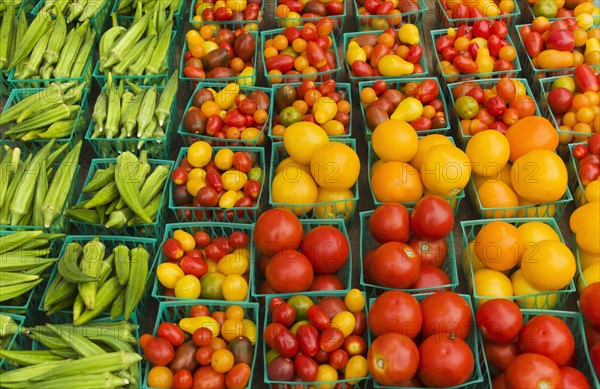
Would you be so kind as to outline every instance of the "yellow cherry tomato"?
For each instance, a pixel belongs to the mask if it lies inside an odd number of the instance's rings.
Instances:
[[[338,328],[344,335],[345,338],[351,335],[356,325],[356,321],[355,317],[351,312],[347,311],[342,311],[334,316],[331,322],[331,327]]]
[[[193,167],[202,167],[209,163],[212,158],[212,147],[209,143],[202,141],[195,142],[189,147],[187,155],[188,161]]]
[[[242,189],[245,184],[248,180],[248,178],[246,174],[237,170],[233,169],[227,171],[223,173],[221,177],[224,189],[228,191],[231,190],[237,191]]]
[[[166,262],[159,264],[156,271],[159,282],[166,288],[171,289],[175,288],[176,283],[183,277],[186,275],[181,268],[177,264]]]
[[[199,280],[196,276],[192,275],[186,275],[178,280],[175,285],[174,289],[175,297],[179,298],[188,299],[196,299],[200,297],[201,291],[201,285]]]
[[[223,283],[222,288],[223,295],[225,300],[232,301],[242,301],[246,299],[248,292],[248,285],[245,279],[241,276],[237,274],[229,274],[225,279]]]
[[[365,304],[365,300],[364,296],[360,290],[354,288],[349,291],[344,300],[345,304],[349,311],[354,313],[363,311]]]
[[[338,374],[337,370],[330,365],[324,364],[318,367],[317,377],[314,381],[321,382],[330,382],[338,380]],[[332,389],[334,386],[334,384],[329,384],[311,385],[309,389]]]
[[[368,364],[367,360],[364,356],[360,355],[355,355],[349,359],[345,368],[344,375],[345,373],[345,379],[350,380],[350,379],[367,377],[366,376],[368,373]],[[349,381],[351,385],[355,383],[355,381]]]
[[[221,196],[219,200],[219,207],[224,208],[233,208],[235,203],[237,200],[237,191],[235,190],[229,190]]]
[[[247,337],[253,345],[256,343],[257,337],[257,328],[256,324],[252,321],[248,319],[243,319],[242,322],[244,326],[243,327],[243,335]]]
[[[224,171],[230,169],[233,165],[233,151],[228,148],[224,148],[226,149],[221,149],[215,154],[214,161],[217,168]]]
[[[249,261],[247,257],[238,252],[225,255],[217,264],[217,270],[226,275],[235,274],[242,275],[248,272],[249,266]]]
[[[191,234],[185,231],[181,230],[176,230],[173,235],[173,238],[177,240],[182,246],[184,251],[189,251],[194,249],[196,245],[194,238]]]
[[[221,335],[225,341],[229,342],[239,336],[243,336],[243,323],[241,320],[233,319],[226,319],[221,326],[221,330],[220,331]]]

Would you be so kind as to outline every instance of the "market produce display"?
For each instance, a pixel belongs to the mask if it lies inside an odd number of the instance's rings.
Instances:
[[[0,388],[250,389],[254,388],[351,389],[400,387],[521,389],[600,388],[600,28],[600,8],[593,0],[193,0],[0,0]]]

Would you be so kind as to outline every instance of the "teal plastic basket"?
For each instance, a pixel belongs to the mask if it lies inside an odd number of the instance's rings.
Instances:
[[[454,124],[457,129],[458,138],[462,149],[465,150],[467,143],[472,137],[472,135],[467,135],[463,129],[459,119],[456,114],[455,107],[455,101],[453,97],[452,90],[459,85],[464,84],[465,81],[448,84],[448,101],[450,108],[450,115]],[[537,101],[537,96],[532,91],[527,80],[523,78],[513,78],[513,80],[521,82],[525,87],[527,95],[532,98],[535,104],[535,112],[533,116],[542,116]],[[482,89],[493,88],[501,78],[494,78],[492,79],[479,80],[467,81],[470,83],[477,83]]]
[[[293,82],[301,82],[305,80],[312,80],[316,82],[321,82],[330,79],[337,79],[341,70],[340,60],[338,58],[338,49],[335,37],[332,32],[330,36],[332,40],[332,45],[330,49],[336,54],[336,61],[335,68],[330,70],[319,72],[312,74],[293,74],[269,75],[266,66],[266,62],[264,56],[264,50],[262,46],[266,41],[275,37],[276,35],[283,34],[284,28],[279,28],[279,29],[263,31],[260,34],[261,49],[262,69],[264,75],[268,86],[271,87],[279,83],[287,84]],[[280,82],[276,82],[279,77],[282,81]]]
[[[573,150],[577,145],[581,144],[587,146],[587,142],[582,143],[577,143],[569,144],[569,162],[568,166],[569,180],[570,189],[574,195],[574,198],[576,207],[582,206],[587,203],[584,193],[585,193],[585,187],[581,181],[578,171],[579,167],[579,162],[577,158],[573,155]]]
[[[81,77],[55,78],[44,79],[40,78],[21,79],[15,78],[16,68],[11,70],[8,76],[8,82],[11,88],[16,89],[25,89],[46,88],[52,83],[72,82],[73,81],[79,83],[86,82],[86,88],[91,89],[91,85],[94,57],[93,51],[88,58]]]
[[[99,43],[102,33],[107,29],[108,23],[110,19],[109,15],[110,15],[112,8],[110,0],[95,0],[96,3],[98,3],[100,8],[96,11],[95,16],[89,18],[91,26],[93,26],[94,31],[97,33],[95,39],[96,43]],[[37,15],[45,4],[46,0],[40,0],[37,4],[32,11],[32,15],[35,16]],[[79,18],[78,18],[71,22],[71,24],[79,23]],[[67,16],[64,17],[67,19]]]
[[[132,316],[134,323],[137,324],[137,320],[141,320],[146,317],[147,310],[151,303],[150,294],[151,287],[156,265],[155,263],[158,246],[156,239],[148,238],[141,238],[121,236],[91,235],[70,235],[66,237],[58,258],[63,256],[67,245],[74,242],[79,243],[82,247],[87,243],[95,238],[99,237],[101,243],[105,245],[106,249],[105,258],[107,258],[116,246],[122,244],[126,246],[130,249],[141,246],[150,253],[148,268],[148,275],[146,279],[146,283],[144,295],[138,304]],[[58,274],[57,266],[55,266],[49,278],[41,299],[37,308],[40,312],[44,312],[46,319],[55,324],[68,323],[72,323],[72,310],[61,310],[50,316],[47,315],[48,311],[44,306],[44,300],[48,292],[48,288]],[[100,314],[96,320],[103,319],[110,322],[109,315],[110,309]],[[117,318],[113,321],[120,321],[124,320],[122,315]]]
[[[120,26],[129,27],[133,22],[135,10],[135,6],[136,2],[133,3],[133,10],[127,10],[127,12],[118,11],[119,6],[122,0],[114,0],[114,4],[111,10],[111,15],[116,14]],[[186,9],[184,6],[185,0],[174,0],[179,3],[173,8],[174,12],[173,17],[174,24],[173,27],[173,31],[182,31],[184,16]],[[167,13],[171,13],[171,9],[170,5]],[[170,1],[171,4],[175,2]]]
[[[422,30],[419,31],[420,40],[420,44],[423,49],[423,52],[419,63],[424,70],[422,73],[414,74],[403,76],[385,77],[387,76],[354,76],[351,71],[351,67],[345,59],[345,54],[348,50],[348,46],[351,40],[356,37],[367,34],[373,34],[380,35],[384,33],[383,29],[378,31],[358,32],[345,33],[343,39],[344,44],[343,51],[343,59],[348,77],[353,87],[357,90],[360,82],[365,82],[381,80],[390,81],[402,79],[402,80],[426,77],[429,73],[427,62],[427,51],[426,44]]]
[[[165,71],[162,73],[150,75],[145,74],[141,75],[120,75],[112,74],[113,81],[118,84],[121,80],[130,82],[137,85],[150,85],[155,84],[161,86],[165,86],[174,70],[176,62],[177,31],[173,31],[166,56],[166,60]],[[104,87],[108,81],[108,70],[106,74],[100,70],[100,62],[97,61],[93,70],[93,77],[99,86]]]
[[[344,379],[333,381],[318,381],[314,382],[294,381],[285,381],[271,380],[268,375],[268,371],[266,361],[268,346],[265,341],[262,341],[263,347],[262,359],[266,362],[263,365],[263,373],[264,383],[273,389],[289,386],[303,388],[332,388],[339,385],[343,387],[351,387],[357,389],[369,388],[371,378],[369,372],[364,378]],[[347,293],[346,291],[321,291],[311,295],[304,293],[299,293],[295,295],[309,296],[314,304],[323,299],[329,297],[335,297],[339,298],[343,301]],[[266,297],[263,327],[265,333],[267,325],[271,323],[271,317],[268,307],[271,300],[275,298],[283,298],[286,300],[289,298],[279,295],[270,295]],[[362,312],[367,318],[368,312],[365,306]],[[368,341],[367,331],[363,336],[365,343]],[[366,297],[362,291],[361,293],[366,302]]]
[[[169,180],[169,209],[176,215],[176,219],[180,222],[198,222],[227,221],[237,223],[254,223],[258,217],[261,211],[262,196],[264,191],[264,178],[256,205],[252,207],[236,207],[228,209],[217,207],[204,207],[178,206],[174,204],[173,194],[175,189],[175,185],[172,180]],[[238,151],[243,152],[253,152],[257,157],[257,166],[261,168],[263,172],[263,177],[266,177],[266,170],[264,151],[263,147],[229,147],[234,153]],[[175,166],[178,167],[183,159],[187,157],[188,148],[181,148]],[[228,147],[215,147],[213,150],[213,157],[220,150]]]
[[[278,203],[273,201],[271,190],[269,190],[269,204],[275,208],[285,208],[295,213],[301,219],[326,219],[337,218],[342,219],[349,224],[354,216],[359,196],[358,180],[350,189],[355,196],[348,199],[308,204],[298,204]],[[283,160],[289,156],[285,149],[283,142],[273,142],[271,152],[271,162],[269,170],[269,182],[272,183],[275,176],[274,173],[277,167]],[[356,150],[356,141],[353,139],[341,138],[334,141],[345,144]],[[298,173],[294,168],[290,169],[286,168],[285,173],[292,181],[296,179],[294,175]]]
[[[446,135],[450,129],[450,118],[449,116],[447,100],[444,94],[442,86],[436,77],[426,77],[422,78],[410,78],[392,79],[386,80],[388,85],[388,89],[400,90],[406,96],[405,90],[409,83],[419,83],[428,80],[434,80],[438,86],[439,94],[437,98],[439,100],[444,104],[444,112],[446,119],[446,126],[441,128],[419,131],[418,134],[423,136],[431,134],[439,134]],[[358,88],[359,95],[362,90],[367,87],[372,87],[376,81],[370,81],[366,82],[360,82]],[[365,139],[367,142],[371,140],[372,132],[366,125],[365,127]],[[363,121],[366,123],[365,107],[360,103],[360,109]]]
[[[111,234],[132,237],[151,237],[161,236],[167,216],[166,204],[168,197],[168,184],[166,181],[162,193],[162,199],[160,208],[153,224],[141,224],[129,226],[121,229],[112,229],[108,230],[103,224],[94,224],[80,221],[70,218],[69,222],[78,234],[85,235],[99,235],[106,234],[109,230]],[[106,169],[111,165],[116,163],[116,159],[92,159],[83,187],[90,181],[97,169]],[[169,165],[173,169],[173,161],[150,159],[148,161],[152,172],[158,165]],[[78,204],[90,197],[89,194],[81,193],[76,204]]]
[[[316,219],[314,220],[300,220],[305,234],[313,229],[323,225],[333,227],[338,229],[343,233],[347,240],[349,245],[349,254],[347,263],[335,274],[342,282],[345,288],[338,293],[347,293],[352,287],[352,247],[346,226],[341,219]],[[283,298],[288,298],[300,294],[313,297],[323,293],[322,291],[307,291],[296,293],[283,293],[271,294],[262,292],[261,287],[266,278],[259,272],[254,272],[254,283],[253,296],[261,301],[270,296],[275,296]],[[257,261],[261,255],[254,246],[254,257]]]
[[[21,329],[24,324],[25,320],[24,316],[7,313],[2,309],[2,314],[10,316],[14,320],[16,324],[15,328],[7,326],[7,330],[14,331],[15,334],[4,338],[0,338],[0,342],[2,346],[2,349],[11,350],[18,348],[18,340],[24,341],[25,336],[21,334]],[[0,358],[0,371],[4,371],[7,370],[6,362],[4,358]]]
[[[413,294],[428,293],[443,290],[454,291],[459,284],[453,233],[449,234],[445,239],[446,240],[448,249],[445,262],[441,268],[449,278],[449,283],[436,287],[430,288],[408,289],[400,289],[390,288],[368,282],[365,278],[363,259],[366,253],[381,246],[372,236],[369,229],[369,221],[374,211],[360,212],[360,252],[359,256],[360,276],[360,284],[370,297],[374,297],[376,293],[381,293],[390,290],[401,290],[405,292]]]
[[[8,79],[10,72],[11,71],[4,70],[0,70],[0,102],[5,103],[6,98],[8,97],[12,88],[11,87],[9,81],[8,83]]]
[[[243,29],[247,31],[259,31],[263,29],[264,26],[265,4],[264,0],[260,4],[260,8],[257,20],[242,20],[234,21],[230,20],[226,21],[203,21],[195,20],[196,12],[195,12],[197,4],[207,3],[200,0],[194,0],[190,1],[189,16],[189,22],[192,28],[199,30],[204,25],[214,26],[218,28],[225,28],[230,29],[234,31],[238,29]],[[183,3],[185,1],[179,0]]]
[[[473,325],[470,332],[465,341],[469,346],[473,354],[474,360],[474,366],[473,371],[469,380],[461,385],[449,387],[449,389],[478,389],[484,387],[486,387],[484,383],[486,379],[484,372],[485,366],[482,365],[482,351],[481,353],[482,345],[481,337],[476,329],[475,322],[475,312],[471,296],[464,294],[459,294],[468,304],[471,311],[472,321]],[[427,297],[435,293],[422,293],[413,295],[414,298],[420,303]],[[370,348],[375,339],[368,325],[368,344]],[[369,310],[370,310],[377,298],[369,298]],[[388,388],[381,385],[373,379],[374,388]]]
[[[561,76],[557,76],[553,77],[543,78],[539,80],[539,89],[541,97],[541,111],[544,117],[551,121],[556,129],[558,130],[559,137],[562,147],[564,143],[577,142],[581,142],[588,139],[591,134],[582,132],[570,131],[561,130],[557,118],[548,105],[547,95],[551,90],[551,84]],[[595,67],[596,72],[600,72],[600,65],[596,69]]]
[[[187,77],[184,71],[185,67],[185,55],[188,51],[187,39],[184,40],[183,47],[181,51],[180,68],[180,78],[187,92],[191,94],[195,90],[199,83],[226,84],[235,83],[246,86],[255,86],[256,82],[256,77],[258,70],[258,49],[260,45],[259,36],[258,32],[254,31],[248,31],[255,39],[256,45],[253,57],[251,61],[254,65],[254,74],[245,76],[224,77],[218,78],[193,78]]]
[[[575,341],[575,349],[574,354],[578,357],[575,368],[581,372],[589,379],[591,386],[595,388],[600,387],[598,379],[595,375],[589,355],[589,346],[586,342],[586,337],[581,314],[577,312],[563,311],[556,311],[541,309],[522,309],[521,312],[523,315],[523,325],[534,317],[540,315],[549,315],[560,319],[567,324]],[[482,359],[486,366],[488,383],[491,386],[492,379],[499,374],[499,370],[487,363],[487,357],[484,349],[482,346]],[[482,338],[481,334],[478,335]],[[585,355],[585,357],[580,356]]]
[[[369,186],[374,203],[376,207],[377,207],[385,203],[380,201],[376,198],[371,182],[372,177],[371,174],[371,168],[379,159],[374,150],[371,142],[369,140],[368,145],[368,162],[369,160],[368,176]],[[457,215],[461,202],[465,196],[465,192],[463,188],[456,196],[448,197],[447,200],[450,204],[452,208],[455,215]],[[411,209],[416,206],[417,202],[403,202],[402,204]],[[453,145],[454,143],[453,138],[449,136],[445,136],[451,141]]]
[[[535,309],[561,309],[567,301],[569,294],[575,291],[575,286],[572,280],[567,286],[562,289],[555,291],[507,297],[503,298],[513,301],[522,308]],[[492,220],[471,220],[471,221],[461,221],[462,240],[461,244],[462,250],[462,255],[471,258],[469,242],[474,241],[478,233],[484,225],[488,224]],[[546,224],[553,228],[560,238],[562,243],[565,243],[562,233],[555,219],[551,218],[537,218],[524,218],[494,219],[497,221],[503,221],[518,226],[527,222],[541,222]],[[472,261],[469,262],[468,274],[464,274],[470,291],[475,302],[475,306],[478,306],[480,299],[488,300],[490,297],[482,296],[477,293],[476,287],[472,276],[474,272]]]
[[[159,325],[162,323],[172,323],[177,324],[180,320],[188,317],[193,307],[197,305],[198,301],[180,301],[176,302],[161,302],[158,307],[158,313],[154,327],[153,336],[157,335]],[[212,312],[216,310],[224,311],[229,307],[235,305],[242,307],[244,309],[245,317],[253,321],[256,325],[256,333],[258,336],[259,320],[259,307],[257,303],[221,301],[223,302],[202,303]],[[250,378],[246,389],[254,388],[263,385],[259,377],[254,375],[256,369],[258,365],[256,356],[259,342],[263,341],[259,338],[254,346]],[[148,362],[145,364],[143,389],[155,389],[148,385],[148,374],[152,365]],[[254,378],[258,382],[253,382]]]
[[[436,15],[438,19],[442,21],[441,25],[445,28],[453,27],[456,28],[462,25],[467,25],[472,26],[477,22],[483,20],[493,20],[491,21],[501,20],[505,22],[510,29],[512,29],[521,16],[521,12],[518,5],[520,3],[525,3],[518,1],[514,1],[514,8],[513,12],[507,14],[496,16],[485,16],[482,18],[451,18],[448,14],[446,10],[442,7],[441,0],[436,0]],[[470,4],[466,3],[464,4],[468,5]]]
[[[88,96],[88,90],[84,88],[80,101],[75,104],[80,106],[74,119],[75,120],[69,138],[56,138],[54,149],[57,149],[66,143],[70,144],[68,149],[72,149],[83,137],[87,123],[90,117]],[[42,149],[45,145],[49,143],[51,139],[38,139],[30,141],[10,140],[1,140],[0,144],[8,143],[9,144],[18,144],[20,148],[28,153],[35,153]],[[3,112],[27,97],[46,90],[41,88],[32,88],[30,89],[13,89],[4,107]],[[3,133],[11,127],[7,124],[2,131]]]
[[[428,9],[425,0],[417,0],[419,10],[404,12],[400,9],[402,15],[362,15],[358,13],[358,9],[362,7],[357,0],[354,0],[354,9],[356,24],[358,27],[358,31],[384,30],[389,27],[398,28],[403,23],[409,23],[417,25],[420,28],[422,28],[425,15]],[[389,19],[401,18],[401,23],[397,24]],[[402,8],[402,2],[399,7]],[[364,5],[364,0],[362,2]]]
[[[336,83],[336,92],[342,92],[346,95],[345,99],[350,103],[351,109],[349,113],[350,121],[348,127],[348,132],[349,133],[337,136],[331,136],[330,139],[345,138],[350,138],[352,135],[353,110],[352,93],[350,85],[349,83]],[[280,113],[276,111],[274,100],[271,101],[270,108],[269,117],[268,121],[269,125],[268,135],[271,140],[275,142],[279,142],[283,141],[283,136],[279,136],[273,135],[272,129],[274,127],[272,118],[273,118]],[[285,84],[275,84],[272,88],[272,95],[275,96],[278,89],[279,89],[284,85],[290,85],[296,88],[303,83],[287,83]],[[318,86],[323,83],[317,81],[316,85]]]
[[[212,238],[221,237],[229,237],[233,232],[238,231],[244,232],[249,236],[250,240],[248,248],[250,252],[250,257],[248,275],[248,292],[246,298],[240,302],[247,303],[251,300],[252,285],[254,280],[254,269],[256,256],[252,249],[253,235],[253,225],[225,222],[206,222],[202,223],[186,223],[166,224],[162,242],[173,237],[174,230],[182,230],[193,235],[197,231],[206,231]],[[165,289],[156,278],[152,288],[152,297],[161,302],[170,302],[184,304],[195,301],[197,305],[200,301],[204,305],[208,304],[217,305],[225,303],[235,304],[241,301],[231,301],[201,298],[197,299],[192,299],[178,298],[164,294]],[[164,262],[169,261],[162,252],[159,252],[155,261],[157,266]]]
[[[167,159],[171,157],[171,150],[175,133],[175,126],[178,118],[177,99],[175,96],[170,108],[170,114],[164,126],[164,137],[139,138],[135,137],[122,139],[118,138],[104,138],[106,137],[93,138],[94,126],[93,120],[90,122],[85,135],[85,139],[92,147],[96,155],[101,158],[116,158],[121,152],[128,151],[138,155],[140,150],[147,150],[150,158]],[[159,93],[164,92],[164,87],[160,86],[156,88]],[[150,86],[141,86],[140,89],[150,89]],[[140,149],[138,145],[140,141],[144,143]],[[106,90],[106,86],[101,89],[103,94]],[[132,90],[129,86],[125,86],[126,90]],[[93,112],[93,107],[89,110]]]
[[[490,73],[476,74],[469,74],[447,75],[440,66],[441,61],[440,56],[435,48],[436,47],[435,43],[438,38],[447,34],[447,29],[441,29],[439,30],[433,30],[430,32],[432,41],[434,64],[436,74],[440,79],[443,85],[447,86],[448,84],[465,81],[469,81],[483,79],[508,77],[513,78],[520,74],[522,69],[518,54],[515,58],[512,63],[514,65],[515,69],[510,70],[496,71]],[[518,50],[509,34],[505,38],[511,46]]]
[[[276,27],[281,29],[293,26],[302,29],[303,25],[310,23],[315,24],[324,17],[296,18],[291,18],[287,17],[281,18],[275,15],[275,7],[279,4],[284,4],[282,3],[277,3],[272,5],[273,9],[272,10],[274,17]],[[342,15],[328,15],[326,16],[334,22],[333,36],[338,42],[343,33],[345,26],[345,21],[348,15],[346,10],[347,6],[346,1],[342,0],[342,4],[344,5],[344,10]]]
[[[177,133],[182,137],[184,144],[188,147],[196,141],[206,141],[212,145],[239,146],[260,146],[264,144],[265,134],[264,134],[271,117],[270,111],[267,119],[260,129],[260,133],[256,138],[247,140],[235,139],[222,139],[204,134],[199,134],[188,132],[184,129],[183,120],[185,114],[193,105],[193,97],[201,88],[211,88],[218,92],[224,88],[225,84],[206,82],[199,82],[194,90],[190,92],[188,102],[180,122]],[[272,90],[268,88],[245,86],[240,86],[240,92],[248,95],[255,91],[262,91],[268,95],[270,102],[270,107],[272,107],[273,95]]]

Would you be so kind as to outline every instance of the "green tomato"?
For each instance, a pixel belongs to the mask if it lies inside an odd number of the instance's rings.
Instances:
[[[574,80],[572,76],[561,76],[552,82],[551,86],[551,90],[561,87],[565,88],[569,90],[573,93],[575,92],[576,88]]]

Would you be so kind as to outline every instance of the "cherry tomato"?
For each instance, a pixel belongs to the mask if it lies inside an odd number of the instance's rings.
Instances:
[[[296,313],[294,309],[291,305],[284,302],[284,303],[280,304],[276,306],[272,313],[272,322],[281,324],[287,328],[289,328],[295,321],[296,317]]]
[[[183,331],[176,324],[164,322],[159,325],[157,332],[157,336],[164,339],[168,340],[174,347],[179,347],[185,340],[185,335]]]
[[[307,313],[308,319],[311,323],[317,330],[322,331],[329,327],[330,322],[330,318],[325,312],[319,305],[313,305],[308,308]]]
[[[183,247],[179,241],[173,238],[170,238],[163,242],[162,249],[162,253],[170,260],[178,260],[183,257],[184,253]]]
[[[248,247],[249,242],[249,236],[245,233],[241,231],[234,231],[229,237],[229,243],[231,247],[235,249]]]
[[[194,233],[194,238],[196,245],[197,248],[204,248],[210,243],[211,239],[210,235],[207,232],[199,230]]]
[[[298,353],[299,349],[298,339],[288,330],[286,329],[274,337],[274,349],[282,356],[288,358],[294,357]]]
[[[161,338],[155,338],[149,340],[144,350],[144,356],[148,361],[154,365],[165,366],[169,364],[174,357],[175,352],[172,344],[168,340]]]
[[[347,364],[349,359],[349,355],[348,354],[345,350],[341,349],[337,349],[337,350],[332,351],[329,358],[329,364],[334,368],[338,370],[343,371]]]
[[[307,324],[303,324],[297,329],[296,336],[298,340],[300,351],[308,356],[312,357],[318,353],[319,349],[319,333],[316,328],[312,326]]]
[[[318,372],[318,365],[316,361],[308,356],[304,354],[300,354],[296,356],[294,362],[295,372],[300,379],[305,382],[312,382],[316,380]]]
[[[212,330],[206,327],[202,327],[195,330],[193,334],[192,339],[195,345],[199,347],[208,346],[210,345],[213,338],[213,335]]]
[[[207,306],[203,305],[196,305],[192,307],[188,316],[192,318],[194,317],[203,316],[210,316],[210,311]]]
[[[328,353],[333,351],[339,348],[343,345],[344,341],[344,335],[340,329],[332,327],[328,327],[321,334],[319,339],[319,343],[320,349]]]

